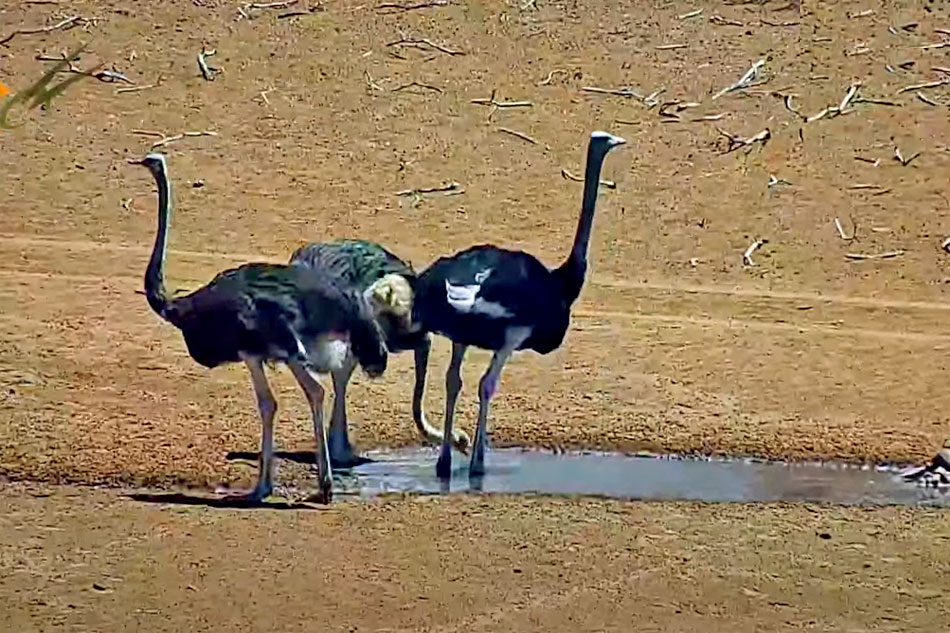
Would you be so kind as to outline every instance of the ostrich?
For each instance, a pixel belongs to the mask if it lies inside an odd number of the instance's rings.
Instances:
[[[411,322],[411,310],[416,273],[410,265],[377,243],[362,240],[342,239],[323,243],[312,243],[301,247],[292,254],[289,263],[327,271],[361,293],[373,308],[375,319],[382,330],[389,353],[398,353],[410,350],[414,351],[415,377],[412,404],[413,419],[419,432],[428,442],[441,443],[442,433],[430,425],[424,414],[423,401],[428,360],[431,346],[430,335]],[[356,364],[352,354],[348,354],[341,367],[331,371],[334,390],[334,399],[329,432],[329,453],[332,466],[343,468],[357,465],[365,461],[354,453],[348,436],[346,406],[346,389]],[[470,442],[469,436],[461,430],[452,433],[452,443],[462,454],[467,453]]]
[[[250,263],[219,273],[210,283],[187,295],[170,300],[164,288],[164,270],[171,195],[165,156],[153,152],[141,160],[127,161],[148,168],[158,187],[158,226],[154,247],[144,277],[145,292],[149,305],[161,318],[180,329],[191,357],[207,368],[242,361],[250,373],[262,423],[261,452],[258,479],[252,492],[229,496],[257,503],[273,492],[273,431],[277,405],[264,371],[264,364],[286,363],[302,389],[312,410],[319,488],[324,504],[332,499],[332,477],[323,422],[324,389],[314,375],[340,369],[350,352],[370,378],[384,373],[389,355],[368,303],[360,295],[337,284],[332,275],[314,269],[280,264]]]
[[[552,271],[529,253],[487,245],[478,245],[437,260],[417,277],[413,319],[426,331],[443,335],[452,341],[452,353],[445,380],[447,394],[443,438],[451,437],[457,398],[462,386],[460,370],[467,348],[473,346],[495,352],[479,383],[479,410],[469,473],[474,478],[483,476],[487,420],[490,401],[496,392],[503,367],[515,351],[529,349],[546,355],[561,346],[569,324],[571,306],[580,294],[586,274],[588,250],[602,165],[607,153],[626,140],[604,132],[596,131],[591,134],[588,149],[581,212],[571,252],[563,264]],[[451,476],[451,446],[444,438],[435,471],[440,478],[447,479]]]

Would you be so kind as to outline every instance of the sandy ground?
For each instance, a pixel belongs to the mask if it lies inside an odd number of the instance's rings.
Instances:
[[[948,48],[920,48],[944,40],[940,2],[813,2],[783,10],[781,2],[728,5],[679,2],[466,2],[402,12],[356,1],[327,3],[300,17],[277,17],[315,2],[239,17],[237,1],[137,3],[74,0],[63,4],[7,3],[0,10],[0,36],[79,14],[81,27],[15,37],[0,48],[0,81],[16,91],[43,72],[36,54],[55,55],[83,40],[91,43],[81,65],[102,61],[152,89],[123,93],[96,81],[81,82],[17,129],[0,131],[0,475],[15,481],[159,487],[249,482],[254,470],[226,463],[227,451],[257,449],[259,425],[243,367],[204,371],[188,357],[179,334],[150,313],[139,289],[156,222],[154,188],[145,171],[124,164],[159,139],[135,131],[217,133],[166,144],[176,197],[169,261],[170,286],[194,289],[223,268],[251,259],[283,262],[303,242],[345,236],[376,238],[420,267],[458,248],[484,241],[528,249],[552,265],[566,254],[576,221],[582,184],[560,176],[562,168],[580,175],[589,131],[606,128],[630,141],[608,158],[594,234],[590,275],[564,347],[548,356],[521,354],[507,368],[491,421],[494,444],[742,454],[796,459],[923,460],[948,438],[948,256],[939,246],[947,234],[948,106],[947,88],[899,89],[940,79]],[[116,500],[116,495],[66,487],[37,500],[10,487],[1,539],[5,558],[36,554],[38,562],[0,580],[12,630],[45,630],[58,624],[112,630],[167,613],[169,629],[264,628],[280,611],[283,629],[309,628],[316,617],[338,628],[499,627],[500,605],[517,605],[517,630],[615,629],[638,618],[647,630],[686,630],[711,621],[739,629],[890,630],[947,614],[926,580],[939,572],[940,521],[929,513],[770,508],[759,510],[512,499],[396,502],[303,515],[159,509]],[[381,381],[353,380],[350,407],[356,441],[365,448],[418,442],[408,411],[412,359],[403,354]],[[285,371],[275,378],[282,406],[277,441],[286,450],[311,448],[304,400]],[[584,86],[660,93],[659,101],[702,102],[669,121],[637,99],[583,91]],[[476,351],[466,366],[460,425],[473,428],[476,382],[489,357]],[[427,409],[437,422],[448,346],[439,340],[432,361]],[[767,82],[741,94],[709,98],[764,57]],[[124,578],[99,596],[71,566],[78,562]],[[858,80],[860,100],[843,114],[805,123],[788,106],[809,117],[840,101]],[[730,153],[718,129],[745,138],[769,128],[768,145]],[[455,181],[465,193],[417,200],[396,193]],[[224,69],[212,83],[201,78],[195,59],[202,46],[218,50],[209,62]],[[15,527],[58,512],[60,531],[20,534]],[[532,107],[492,109],[470,102],[494,91],[498,101],[529,100]],[[834,525],[841,538],[814,540],[817,525]],[[742,252],[760,237],[769,240],[744,266]],[[895,257],[854,261],[846,255],[899,252]],[[391,44],[402,39],[428,40],[442,48]],[[618,604],[618,618],[600,622],[607,604]],[[574,560],[583,570],[555,571]],[[582,546],[596,540],[594,561]],[[511,560],[525,573],[507,576]]]
[[[358,505],[345,503],[317,512],[221,511],[141,505],[110,492],[16,487],[0,498],[1,623],[6,631],[437,631],[831,631],[842,632],[943,630],[950,612],[950,599],[946,592],[948,535],[945,515],[923,511],[822,509],[776,505],[751,511],[744,505],[628,504],[604,501],[462,497],[401,499]]]

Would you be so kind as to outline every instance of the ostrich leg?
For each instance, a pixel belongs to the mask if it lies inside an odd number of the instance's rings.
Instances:
[[[277,409],[277,403],[269,386],[261,358],[248,358],[244,359],[250,374],[257,401],[262,423],[262,433],[258,480],[253,490],[248,494],[229,495],[234,498],[255,502],[260,502],[271,494],[273,490],[273,442],[274,420]]]
[[[494,353],[488,369],[479,381],[479,410],[476,431],[470,464],[469,475],[476,478],[485,474],[484,455],[487,442],[487,421],[491,399],[496,394],[503,367],[517,348],[525,341],[530,334],[530,328],[510,328],[506,334],[506,341],[504,347]]]
[[[462,386],[462,381],[460,372],[467,346],[453,342],[452,355],[445,379],[446,393],[445,415],[441,451],[436,466],[436,473],[439,478],[446,480],[451,479],[451,455],[454,415],[458,396]]]
[[[334,391],[334,397],[329,434],[329,452],[331,464],[337,468],[347,468],[358,465],[364,461],[354,454],[348,435],[348,423],[346,411],[346,389],[357,364],[352,354],[347,354],[342,367],[331,372]]]
[[[326,433],[323,421],[323,410],[325,390],[303,365],[296,361],[289,361],[288,365],[305,394],[311,406],[316,447],[316,462],[318,477],[318,483],[321,493],[321,501],[327,505],[332,501],[332,474],[328,451]]]
[[[415,380],[412,404],[413,419],[421,436],[427,441],[436,444],[441,444],[443,439],[443,433],[432,426],[426,418],[423,404],[428,362],[431,345],[431,339],[427,336],[424,342],[414,349]],[[467,454],[470,446],[469,436],[463,430],[453,430],[451,436],[453,446],[463,454]]]

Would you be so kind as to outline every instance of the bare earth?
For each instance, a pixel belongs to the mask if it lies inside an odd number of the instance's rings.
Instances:
[[[939,247],[947,235],[948,87],[898,90],[943,78],[949,48],[920,48],[945,39],[944,2],[828,2],[728,5],[679,2],[463,2],[405,11],[350,0],[328,3],[304,16],[277,17],[313,2],[239,15],[240,2],[171,0],[159,3],[78,0],[56,4],[13,2],[0,9],[0,36],[77,15],[98,20],[67,30],[16,36],[0,48],[0,81],[15,91],[31,84],[45,65],[35,59],[90,41],[82,68],[101,60],[151,89],[123,93],[95,80],[79,82],[16,129],[0,131],[0,409],[0,474],[9,481],[0,500],[0,622],[3,630],[478,630],[909,630],[947,623],[947,516],[925,511],[644,504],[494,497],[344,503],[322,512],[245,512],[143,505],[90,485],[209,488],[222,481],[247,485],[254,470],[224,461],[228,450],[257,450],[259,426],[247,377],[241,366],[206,372],[189,358],[178,333],[151,313],[138,291],[154,232],[155,188],[143,170],[125,165],[160,139],[137,131],[217,133],[166,144],[176,201],[169,260],[170,285],[191,290],[229,266],[248,260],[283,261],[303,242],[346,236],[377,239],[419,266],[478,241],[525,248],[554,265],[569,249],[582,187],[560,173],[582,174],[585,142],[592,129],[608,129],[630,141],[608,158],[593,241],[591,272],[564,347],[548,356],[521,354],[508,366],[492,417],[493,445],[746,454],[779,458],[922,461],[948,438],[949,255]],[[412,359],[403,354],[380,381],[354,380],[349,411],[360,448],[417,443],[409,412]],[[312,442],[303,398],[284,371],[278,375],[281,448],[308,449]],[[702,102],[669,121],[637,99],[583,90],[631,88],[661,101]],[[471,431],[477,379],[489,356],[475,351],[467,364],[459,420]],[[426,408],[438,422],[448,345],[436,342]],[[766,84],[711,100],[763,57]],[[863,82],[850,111],[804,124],[790,108],[810,117],[842,100],[854,82]],[[717,129],[747,138],[769,128],[766,146],[723,154],[729,143]],[[195,59],[202,47],[218,50],[209,62],[224,69],[212,83],[201,78]],[[458,181],[462,195],[398,196],[399,191],[439,186]],[[493,92],[498,102],[529,100],[532,106],[496,109],[471,102]],[[768,240],[744,266],[742,252],[761,237]],[[894,257],[856,260],[845,255],[895,252]]]

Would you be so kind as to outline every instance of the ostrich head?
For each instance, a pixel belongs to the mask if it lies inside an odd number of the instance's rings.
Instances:
[[[412,308],[414,295],[411,282],[402,275],[392,273],[384,276],[374,283],[364,292],[364,296],[372,307],[375,319],[384,333],[388,349],[393,352],[415,347],[426,334],[419,325],[412,322]]]
[[[601,158],[607,154],[610,150],[619,145],[625,144],[626,140],[622,138],[603,131],[595,131],[591,133],[590,142],[591,149]]]
[[[134,159],[128,159],[128,164],[141,165],[145,167],[154,174],[159,173],[164,173],[167,169],[167,165],[165,155],[158,153],[151,153],[146,155],[143,159],[136,160]]]

